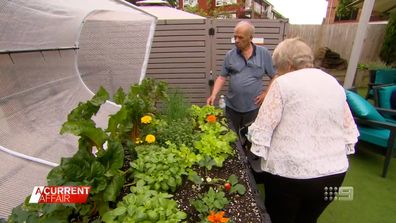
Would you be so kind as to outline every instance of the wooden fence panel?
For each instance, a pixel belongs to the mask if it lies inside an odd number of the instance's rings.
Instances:
[[[314,25],[290,25],[287,34],[287,38],[298,37],[302,38],[315,52],[322,47],[328,47],[333,51],[339,53],[340,57],[349,61],[358,24],[356,23],[346,23],[342,24]],[[359,63],[376,63],[380,61],[379,54],[383,41],[386,24],[384,23],[371,23],[368,25],[367,34],[363,46],[360,58]],[[342,85],[345,77],[346,70],[329,69],[327,72],[334,76]],[[358,79],[366,78],[368,77],[358,77]]]
[[[312,47],[314,51],[315,51],[321,47],[327,47],[336,52],[339,53],[342,58],[349,60],[351,53],[357,27],[358,23],[346,23],[344,24],[312,25],[290,25],[287,34],[286,33],[287,38],[295,37],[297,36],[301,38]],[[370,23],[368,26],[367,34],[360,59],[361,64],[380,60],[378,59],[379,52],[383,42],[386,23]]]
[[[209,89],[207,82],[207,73],[209,73],[210,65],[207,60],[209,50],[208,25],[206,19],[187,20],[167,20],[158,21],[155,32],[151,51],[147,69],[146,76],[160,80],[164,80],[168,83],[170,88],[176,88],[182,91],[191,103],[202,105],[205,99],[208,95]]]

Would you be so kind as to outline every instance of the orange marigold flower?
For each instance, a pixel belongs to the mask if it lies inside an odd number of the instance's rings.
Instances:
[[[213,211],[210,211],[210,215],[208,217],[208,221],[214,223],[227,223],[229,220],[229,218],[225,218],[223,217],[225,213],[224,211],[221,211],[217,213]]]
[[[207,119],[207,122],[211,123],[215,123],[217,119],[218,118],[214,115],[208,115],[206,121]]]

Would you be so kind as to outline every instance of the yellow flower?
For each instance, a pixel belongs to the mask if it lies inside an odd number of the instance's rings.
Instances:
[[[229,220],[229,218],[225,218],[223,217],[225,212],[223,211],[221,211],[217,213],[213,212],[215,211],[210,211],[210,215],[208,217],[208,221],[212,223],[227,223]]]
[[[152,117],[148,115],[146,115],[141,118],[141,123],[146,124],[147,124],[151,123],[152,119]]]
[[[140,144],[144,142],[140,139],[140,138],[136,138],[135,140],[135,144]]]
[[[145,137],[145,141],[148,143],[154,143],[156,139],[154,135],[149,134]]]

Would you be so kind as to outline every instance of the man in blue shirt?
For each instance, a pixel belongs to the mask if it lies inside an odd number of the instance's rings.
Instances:
[[[235,47],[227,52],[220,76],[216,79],[212,93],[207,100],[207,104],[213,105],[218,93],[224,85],[228,77],[229,85],[226,101],[226,116],[232,129],[238,133],[240,128],[246,124],[254,121],[258,113],[259,108],[264,99],[266,93],[263,80],[264,75],[268,76],[272,79],[275,75],[271,56],[268,50],[261,46],[257,46],[252,42],[254,31],[254,26],[250,23],[246,21],[241,21],[235,26],[234,31]]]

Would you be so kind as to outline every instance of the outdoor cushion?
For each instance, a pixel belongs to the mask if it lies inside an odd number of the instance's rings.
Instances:
[[[387,84],[396,83],[396,69],[378,69],[375,74],[375,84]]]
[[[372,89],[373,86],[377,86],[379,85],[396,83],[396,69],[379,69],[375,70],[371,70],[370,73],[370,82],[368,87],[368,91],[365,99],[372,98],[374,94],[374,92]]]
[[[367,119],[376,121],[380,121],[384,122],[385,120],[383,116],[375,109],[373,105],[372,105],[366,100],[358,94],[348,90],[346,90],[347,101],[352,112],[355,116],[363,119]]]
[[[360,126],[358,126],[359,134],[360,132],[359,140],[360,140],[372,143],[379,146],[384,149],[386,149],[388,140],[389,138],[390,130],[384,129],[378,129],[368,128]]]
[[[379,107],[387,109],[391,109],[391,98],[392,92],[396,90],[396,85],[391,85],[393,86],[380,87],[378,90],[378,103]]]

